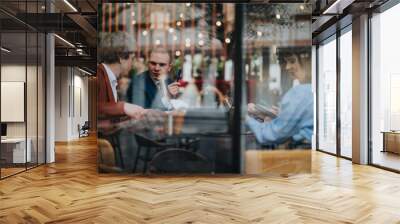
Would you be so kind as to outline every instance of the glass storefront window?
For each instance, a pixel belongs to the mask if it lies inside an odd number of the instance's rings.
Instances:
[[[374,15],[371,20],[372,26],[372,50],[371,48],[372,56],[371,99],[371,109],[370,114],[371,118],[372,162],[373,164],[397,170],[400,170],[400,140],[400,105],[398,100],[400,93],[400,69],[398,59],[398,54],[400,51],[400,46],[398,43],[400,36],[400,30],[395,28],[400,20],[400,6],[399,4],[379,14]]]
[[[1,83],[1,134],[2,136],[0,150],[0,179],[36,166],[45,162],[45,83],[44,69],[45,59],[45,37],[43,33],[38,32],[35,28],[24,22],[28,13],[36,13],[40,12],[43,1],[28,2],[24,1],[1,1],[0,6],[3,10],[14,12],[10,14],[0,13],[2,20],[0,30],[0,37],[1,55],[0,59],[1,75],[0,79]],[[15,17],[9,16],[15,13]]]
[[[232,150],[232,139],[229,128],[229,117],[232,109],[233,83],[233,38],[235,15],[235,4],[199,3],[167,4],[145,3],[136,4],[102,4],[99,16],[100,20],[99,49],[100,62],[99,69],[103,72],[97,74],[99,81],[109,78],[103,74],[110,74],[108,70],[114,62],[110,57],[118,48],[118,44],[126,44],[124,49],[129,49],[133,69],[127,72],[123,71],[116,75],[118,82],[118,90],[112,95],[116,98],[99,95],[99,147],[101,152],[106,151],[107,144],[111,142],[111,148],[117,156],[111,165],[107,162],[109,158],[100,157],[99,162],[100,172],[107,172],[111,166],[122,172],[185,173],[231,173],[237,170],[233,161]],[[122,123],[109,120],[113,112],[107,111],[107,106],[116,99],[119,104],[140,106],[146,110],[144,118],[130,118],[137,121],[143,121],[111,133],[107,132],[107,122],[111,122],[115,125]],[[99,92],[103,88],[108,88],[107,85],[99,85]]]
[[[351,26],[350,29],[340,36],[340,122],[341,120],[340,129],[340,140],[341,144],[340,149],[341,155],[348,158],[352,157],[352,97],[352,37]]]
[[[101,4],[99,25],[101,32],[99,36],[99,83],[103,83],[99,88],[99,146],[100,154],[112,151],[116,156],[99,157],[100,172],[173,172],[230,173],[238,171],[237,167],[241,165],[233,146],[233,138],[245,138],[247,151],[280,149],[284,153],[299,149],[308,172],[310,167],[310,151],[311,139],[313,132],[313,95],[311,85],[311,4],[245,4],[241,5],[209,3],[160,4],[155,3],[118,4]],[[130,49],[116,56],[125,55],[134,67],[128,74],[118,70],[117,78],[118,88],[114,89],[107,84],[109,69],[113,67],[111,57],[118,49]],[[148,124],[134,122],[130,125],[113,132],[107,130],[114,126],[121,127],[123,121],[110,117],[118,115],[135,116],[117,109],[122,103],[126,107],[138,105],[146,109],[145,119],[150,120]],[[243,119],[248,111],[250,116],[245,121],[248,128],[239,133],[232,129],[234,122],[237,126],[240,119],[233,120],[233,115],[237,108],[243,109]],[[243,61],[244,73],[235,70],[236,57],[239,37],[243,42],[244,57]],[[240,92],[233,84],[239,76],[243,77],[244,98],[240,105],[235,105],[235,93]],[[266,109],[270,119],[257,120],[257,112]],[[235,33],[238,19],[243,22],[243,33]],[[270,134],[258,129],[254,126],[264,126],[274,129]],[[246,164],[260,164],[257,160],[246,160]],[[244,15],[235,15],[236,9],[240,11],[243,5]],[[155,123],[146,116],[154,115],[159,124]],[[109,95],[101,95],[103,89],[109,89]],[[165,112],[155,114],[155,110]],[[113,105],[114,111],[108,106]]]
[[[245,138],[246,148],[245,156],[246,172],[251,174],[268,173],[286,173],[309,172],[311,156],[310,152],[314,125],[314,95],[312,91],[311,76],[311,5],[307,4],[248,4],[245,8],[245,22],[243,35],[245,60],[244,58],[245,74],[246,98],[247,104],[242,105],[249,112],[246,121],[246,134]]]
[[[318,149],[331,153],[336,154],[336,106],[336,98],[337,94],[336,87],[336,40],[334,35],[327,43],[319,44],[318,53],[318,100],[319,104],[318,117]]]

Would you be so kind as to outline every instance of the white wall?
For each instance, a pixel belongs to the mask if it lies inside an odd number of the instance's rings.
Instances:
[[[78,128],[78,124],[83,125],[88,119],[88,78],[83,76],[81,72],[75,68],[69,67],[56,67],[56,76],[55,109],[55,114],[56,126],[55,141],[67,141],[79,138]]]

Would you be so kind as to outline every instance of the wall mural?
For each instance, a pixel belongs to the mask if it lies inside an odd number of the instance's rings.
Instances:
[[[198,3],[104,3],[99,6],[98,65],[98,163],[100,172],[149,173],[254,173],[266,171],[253,164],[260,164],[264,152],[301,150],[310,148],[313,129],[313,94],[311,90],[311,29],[311,7],[306,4],[249,4],[244,7],[243,16],[237,16],[236,4]],[[242,104],[236,104],[234,83],[237,76],[243,76],[244,98]],[[235,107],[242,108],[242,130],[235,136],[233,115]],[[240,37],[243,41],[243,61],[238,62],[236,53]],[[243,32],[239,34],[234,32],[240,19],[244,23]],[[243,64],[244,73],[235,72],[235,62]],[[235,138],[241,138],[243,143],[239,148],[233,144]],[[300,158],[306,163],[311,164],[308,156]]]

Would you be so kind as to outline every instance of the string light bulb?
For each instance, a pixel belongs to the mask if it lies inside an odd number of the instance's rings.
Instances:
[[[216,20],[216,26],[218,26],[218,27],[222,25],[222,22],[218,20],[217,22]]]
[[[204,41],[203,40],[199,40],[198,44],[200,45],[198,46],[203,46],[204,45]]]

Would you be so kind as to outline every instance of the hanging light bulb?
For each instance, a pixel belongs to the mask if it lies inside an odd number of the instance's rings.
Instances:
[[[198,46],[203,46],[204,45],[204,41],[203,40],[199,40],[198,44],[200,45]]]
[[[135,25],[136,24],[136,20],[132,20],[132,25]]]
[[[200,39],[204,36],[203,35],[202,33],[199,33],[198,36]]]
[[[182,13],[180,13],[179,17],[182,18],[184,18],[184,14]]]
[[[225,41],[225,43],[229,44],[231,41],[231,39],[230,38],[226,38]]]
[[[135,16],[135,12],[132,12],[131,15],[133,18]]]
[[[181,21],[177,21],[176,24],[177,26],[181,26],[182,24],[182,22]]]
[[[186,3],[186,6],[189,7],[191,6],[191,3]]]
[[[304,10],[305,8],[303,4],[300,5],[300,10]]]
[[[160,45],[161,43],[161,41],[157,39],[155,42],[156,45]]]
[[[147,29],[146,31],[145,29],[142,33],[143,36],[146,36],[148,33]]]
[[[181,52],[179,50],[175,52],[176,57],[177,56],[180,56],[181,54]]]
[[[257,31],[257,36],[261,37],[262,36],[262,32],[261,31]]]
[[[276,15],[276,19],[280,19],[281,17],[281,16],[278,12]]]
[[[174,29],[172,28],[170,28],[168,29],[169,33],[173,33],[174,31]]]
[[[222,24],[222,22],[218,20],[217,22],[216,20],[216,26],[220,27]]]

